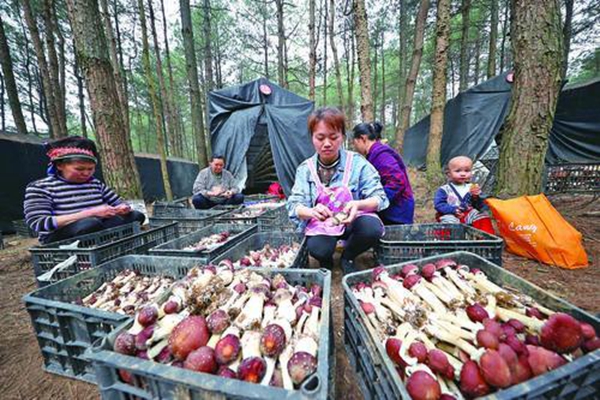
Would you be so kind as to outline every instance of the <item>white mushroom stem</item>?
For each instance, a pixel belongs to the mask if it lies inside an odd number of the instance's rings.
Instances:
[[[431,318],[434,323],[442,328],[446,331],[458,337],[475,343],[476,337],[475,333],[461,329],[461,327],[453,324],[454,323],[443,319],[435,317],[432,314]]]
[[[459,273],[464,277],[472,282],[474,286],[483,292],[488,292],[494,294],[505,291],[501,287],[488,280],[486,276],[482,273],[474,274],[464,269],[459,269]]]
[[[448,267],[445,271],[448,277],[456,286],[463,293],[468,297],[472,297],[476,295],[475,289],[470,285],[462,278],[459,275],[456,270],[449,268]]]
[[[282,352],[279,357],[279,363],[281,368],[283,388],[287,390],[293,390],[294,388],[293,382],[289,374],[288,368],[287,366],[289,361],[293,354],[293,349],[292,344],[288,343]]]
[[[406,314],[402,308],[402,307],[397,304],[389,298],[387,297],[383,297],[380,301],[383,306],[384,306],[397,316],[402,320],[406,319]]]
[[[379,280],[380,280],[387,285],[387,293],[390,298],[394,301],[400,305],[402,305],[406,299],[410,299],[414,301],[418,299],[412,292],[407,289],[398,281],[389,277],[389,276],[386,270],[379,275]]]
[[[413,329],[409,331],[402,341],[401,346],[399,350],[399,356],[409,365],[415,365],[418,361],[416,358],[412,357],[408,354],[408,350],[410,346],[416,339],[420,334]]]
[[[440,300],[447,305],[449,305],[453,300],[453,298],[447,293],[434,284],[423,279],[422,284]]]
[[[460,301],[464,299],[464,295],[455,285],[452,281],[448,279],[437,271],[432,279],[432,283],[433,283],[450,294],[452,298]],[[444,269],[450,270],[452,268],[448,268]]]
[[[269,357],[265,357],[266,366],[267,366],[265,374],[260,384],[262,385],[269,386],[273,375],[275,370],[276,360],[275,358]]]
[[[302,314],[298,322],[295,327],[295,333],[298,335],[302,333],[304,326],[305,323],[309,316],[309,315],[306,311],[302,311]]]
[[[496,309],[497,301],[495,296],[493,295],[487,295],[486,297],[487,301],[487,305],[483,308],[487,311],[490,318],[493,319],[496,317]]]
[[[429,290],[428,291],[427,287],[420,281],[413,286],[411,290],[415,293],[422,299],[432,308],[435,313],[444,313],[448,312],[446,308],[440,300]]]
[[[155,342],[163,339],[170,335],[172,331],[181,321],[187,317],[189,313],[186,310],[178,314],[167,314],[162,318],[158,321],[156,330],[155,329],[151,338],[152,342]]]
[[[168,346],[169,342],[169,338],[165,338],[147,350],[147,355],[149,359],[153,359],[159,355],[164,348]]]
[[[433,378],[437,380],[436,376],[427,365],[420,363],[419,363],[412,366],[407,367],[405,371],[406,371],[407,378],[408,377],[409,377],[413,374],[418,371],[422,371],[426,372],[432,376]]]
[[[315,339],[309,336],[301,336],[297,341],[294,347],[294,353],[301,352],[305,352],[310,354],[316,358],[318,350],[318,345]]]
[[[260,342],[261,334],[256,331],[251,331],[247,330],[249,331],[245,331],[241,339],[242,351],[242,356],[244,359],[252,357],[262,357],[260,349]]]
[[[220,340],[221,336],[220,334],[213,334],[209,340],[207,344],[207,346],[208,346],[214,349],[219,340]]]
[[[441,327],[429,324],[425,327],[430,334],[438,339],[454,345],[460,348],[468,354],[472,360],[478,360],[480,356],[483,352],[482,349],[478,349],[459,337],[447,331]]]
[[[319,320],[320,308],[312,305],[312,309],[309,317],[305,325],[303,332],[305,334],[317,338],[319,337]]]
[[[464,398],[457,385],[451,380],[443,377],[442,379],[447,387],[449,392],[448,393],[456,398],[456,400],[464,400]],[[456,373],[459,373],[460,370],[456,370]]]
[[[496,313],[499,318],[504,321],[507,321],[511,319],[517,319],[530,329],[536,332],[539,332],[544,324],[543,322],[535,318],[529,317],[517,312],[499,307],[496,307]]]
[[[268,325],[275,319],[275,315],[277,308],[276,306],[272,305],[268,305],[264,307],[264,309],[263,318],[261,324],[261,328],[264,328],[263,329]]]
[[[465,311],[462,312],[457,312],[456,314],[448,313],[438,315],[438,319],[449,322],[463,329],[466,329],[470,331],[474,334],[485,327],[480,323],[472,322],[468,317]]]

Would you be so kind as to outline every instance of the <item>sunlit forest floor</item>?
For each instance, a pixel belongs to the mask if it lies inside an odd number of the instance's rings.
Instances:
[[[0,250],[0,303],[3,327],[0,331],[0,386],[3,399],[75,399],[98,398],[99,394],[95,386],[71,379],[61,377],[44,372],[40,352],[31,327],[31,322],[22,302],[22,296],[35,289],[31,260],[27,248],[35,244],[36,240],[14,236],[5,237],[6,250]],[[590,262],[590,268],[572,271],[544,265],[505,252],[503,258],[504,267],[558,296],[592,313],[600,313],[600,203],[589,196],[571,195],[550,198],[553,204],[583,235],[584,243]],[[344,334],[343,321],[343,290],[341,285],[342,273],[337,264],[333,272],[332,308],[334,316],[336,373],[335,378],[336,399],[362,399],[356,377],[346,355],[343,343]],[[411,180],[417,199],[416,222],[432,222],[434,216],[431,193],[427,193],[422,177],[411,170]],[[368,253],[360,257],[359,267],[368,268],[374,264],[372,255]],[[316,266],[313,259],[310,266]]]

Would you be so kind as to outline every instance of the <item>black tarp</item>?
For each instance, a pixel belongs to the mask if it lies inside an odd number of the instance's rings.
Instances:
[[[280,87],[264,78],[256,80],[242,85],[209,92],[209,124],[211,137],[212,153],[225,156],[227,168],[236,178],[242,188],[247,177],[246,155],[252,138],[256,132],[259,121],[265,121],[277,176],[287,195],[291,191],[297,166],[314,153],[307,127],[307,119],[313,108],[313,103],[306,99]],[[262,85],[268,85],[272,92],[269,96],[264,94],[258,89]]]
[[[476,160],[480,159],[490,147],[500,130],[509,111],[512,85],[506,81],[507,72],[466,90],[446,103],[444,118],[444,130],[442,139],[440,159],[443,166],[451,158],[458,155],[466,155]],[[587,84],[563,89],[559,97],[555,118],[550,134],[548,151],[546,157],[546,164],[555,164],[559,162],[598,162],[600,158],[600,79]],[[403,158],[409,165],[420,167],[425,165],[429,130],[429,115],[406,131],[403,150]]]
[[[28,137],[20,135],[6,135],[0,134],[0,176],[2,180],[2,185],[0,189],[0,230],[10,232],[12,225],[10,221],[23,219],[23,202],[26,185],[33,181],[44,177],[48,161],[42,143],[34,137]],[[159,160],[157,156],[137,154],[135,158],[141,181],[144,200],[149,201],[165,198],[164,189]],[[194,180],[198,172],[198,165],[187,161],[171,159],[167,162],[171,186],[175,197],[191,196],[191,191]],[[102,180],[101,165],[94,176]]]

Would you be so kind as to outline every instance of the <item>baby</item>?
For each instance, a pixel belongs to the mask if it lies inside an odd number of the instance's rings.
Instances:
[[[446,168],[446,173],[449,182],[438,189],[435,194],[434,199],[434,205],[437,212],[436,219],[442,223],[464,223],[489,233],[494,234],[494,228],[488,215],[482,211],[484,204],[481,193],[480,187],[474,183],[470,183],[472,176],[472,168],[473,162],[469,157],[463,156],[459,156],[451,159]]]

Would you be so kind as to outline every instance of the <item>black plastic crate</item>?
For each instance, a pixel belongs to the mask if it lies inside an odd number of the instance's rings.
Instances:
[[[74,274],[97,266],[102,263],[126,254],[146,254],[149,249],[166,242],[179,236],[177,222],[144,231],[139,231],[139,225],[135,223],[91,234],[68,240],[30,248],[35,276],[37,277],[50,270],[59,263],[74,255],[77,256],[77,262],[71,266],[55,273],[49,281],[38,281],[38,286],[43,286],[49,283],[58,281]],[[73,249],[60,249],[60,245],[68,244],[80,239],[80,247]]]
[[[157,201],[153,203],[153,214],[159,213],[163,209],[173,209],[190,208],[189,197],[183,197],[182,198],[176,199],[172,201]]]
[[[503,239],[464,224],[414,224],[412,225],[394,225],[385,227],[385,234],[381,239],[376,251],[379,262],[387,265],[455,251],[468,251],[479,255],[498,265],[502,264]]]
[[[224,210],[201,210],[181,208],[164,208],[157,211],[150,219],[150,226],[160,226],[174,222],[179,222],[179,230],[181,234],[186,234],[194,232],[215,222],[215,218],[228,212]]]
[[[222,222],[240,224],[246,224],[250,225],[255,224],[259,226],[259,231],[271,231],[279,227],[283,227],[289,219],[288,220],[286,209],[283,202],[281,206],[274,207],[270,207],[258,215],[254,216],[243,216],[235,215],[245,210],[250,210],[255,207],[245,207],[232,210],[218,217],[217,216],[217,221]]]
[[[25,296],[23,300],[32,322],[32,326],[36,336],[44,362],[44,369],[49,372],[90,382],[95,383],[94,367],[82,355],[96,340],[104,337],[119,325],[131,318],[126,315],[90,308],[72,303],[85,297],[126,269],[136,271],[147,276],[163,275],[177,279],[184,277],[190,269],[204,260],[132,255],[118,258],[93,269],[88,270],[61,281],[37,290]]]
[[[333,342],[330,304],[331,292],[331,273],[325,269],[313,270],[275,270],[255,268],[256,272],[269,276],[281,273],[291,284],[306,284],[319,283],[323,288],[323,301],[320,327],[317,371],[303,383],[299,390],[292,391],[199,373],[150,361],[123,355],[112,351],[115,339],[121,331],[128,328],[130,323],[124,324],[96,344],[86,353],[86,357],[94,364],[98,387],[103,399],[155,399],[159,398],[218,399],[320,399],[334,398],[331,390],[334,371]],[[118,370],[127,371],[139,385],[137,387],[120,381]]]
[[[37,233],[33,230],[26,224],[25,220],[14,220],[16,221],[12,221],[12,223],[16,233],[21,236],[26,237],[36,238],[37,237]]]
[[[345,318],[345,341],[350,360],[357,369],[357,375],[365,380],[363,385],[369,392],[363,393],[366,399],[387,399],[410,398],[385,350],[385,346],[374,331],[358,302],[352,293],[351,287],[360,282],[372,282],[372,270],[349,274],[343,278]],[[531,379],[525,382],[491,394],[485,399],[554,399],[558,398],[581,399],[600,399],[600,349],[581,357],[555,370]],[[461,251],[427,258],[411,262],[419,266],[445,258],[450,258],[461,264],[482,270],[490,280],[501,286],[508,286],[525,293],[543,305],[559,312],[566,312],[578,319],[589,323],[598,331],[600,327],[600,320],[580,309],[554,296],[538,287],[473,253]],[[391,274],[399,272],[407,262],[386,267]]]
[[[276,247],[283,245],[290,245],[295,242],[300,244],[300,248],[291,266],[285,269],[277,269],[283,271],[292,268],[306,268],[308,264],[308,249],[306,244],[306,240],[303,234],[287,232],[259,232],[253,234],[222,254],[212,262],[216,264],[225,259],[235,262],[248,255],[250,251],[258,250],[262,248],[267,244]]]
[[[567,164],[560,164],[547,166],[545,170],[544,182],[545,194],[571,193],[600,193],[600,163],[569,163]]]
[[[257,231],[257,227],[254,225],[214,224],[201,229],[197,231],[160,245],[150,250],[150,255],[165,256],[190,257],[199,257],[211,261],[232,247]],[[227,231],[231,234],[229,240],[209,250],[198,251],[194,250],[184,250],[185,247],[196,243],[201,239],[208,236]]]
[[[260,203],[265,202],[276,202],[280,201],[279,196],[275,195],[261,194],[253,194],[249,195],[245,195],[244,198],[244,204],[248,205]]]

